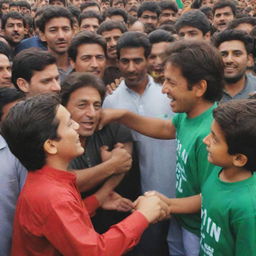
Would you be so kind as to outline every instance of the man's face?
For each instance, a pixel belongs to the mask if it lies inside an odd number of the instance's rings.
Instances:
[[[58,108],[57,107],[56,118],[59,122],[58,129],[57,127],[57,132],[59,139],[53,140],[52,139],[52,144],[54,144],[56,149],[56,155],[58,155],[62,161],[68,163],[75,158],[83,154],[84,150],[80,142],[78,131],[79,127],[78,123],[71,119],[71,116],[67,109],[61,105],[60,104]]]
[[[203,32],[197,28],[189,26],[184,26],[183,28],[182,26],[178,32],[178,34],[180,39],[195,40],[203,40],[211,36],[209,32],[204,35],[203,36]]]
[[[34,71],[31,79],[29,83],[27,83],[27,88],[25,92],[30,96],[36,95],[38,94],[54,92],[57,93],[60,91],[60,87],[59,74],[56,64],[51,64],[47,66],[41,71]]]
[[[75,62],[73,64],[74,67],[77,72],[89,72],[101,78],[103,77],[106,65],[106,58],[104,50],[101,45],[97,44],[81,44],[77,49],[77,54]]]
[[[55,0],[51,2],[51,5],[56,6],[60,6],[64,7],[64,3],[62,1],[58,0]]]
[[[100,118],[101,108],[101,98],[99,92],[95,88],[91,87],[83,87],[76,90],[71,94],[68,102],[66,107],[71,114],[73,120],[77,122],[80,126],[78,132],[81,137],[87,137],[92,135],[95,131],[98,124]]]
[[[46,23],[44,32],[40,34],[42,40],[47,42],[48,48],[50,51],[56,54],[61,55],[66,53],[71,42],[72,36],[73,36],[73,32],[70,21],[68,18],[63,17],[59,17],[57,18],[53,18],[51,19]]]
[[[224,76],[227,83],[234,83],[238,81],[242,78],[243,78],[246,72],[247,66],[249,62],[249,57],[247,53],[243,42],[236,40],[231,40],[233,41],[228,41],[224,42],[219,45],[218,49],[221,53],[224,64]]]
[[[144,54],[144,49],[143,47],[139,47],[137,48],[122,48],[120,52],[119,67],[123,77],[125,78],[125,82],[127,86],[131,88],[135,88],[146,81],[147,79],[147,62],[146,58]]]
[[[242,23],[238,25],[235,29],[237,30],[241,30],[247,32],[249,35],[254,27],[252,24],[246,23]]]
[[[9,60],[6,55],[2,54],[0,54],[0,87],[7,87],[12,86],[11,79],[11,68]]]
[[[8,41],[9,41],[12,43],[17,44],[24,38],[25,32],[25,28],[22,20],[18,19],[8,18],[8,19],[5,26],[4,33],[4,34]]]
[[[210,8],[212,8],[215,2],[214,0],[203,0],[202,2],[202,6],[212,7]]]
[[[145,24],[147,24],[153,27],[156,27],[158,22],[157,12],[156,14],[156,12],[152,12],[147,10],[145,11],[144,11],[139,19],[139,20]]]
[[[82,20],[80,27],[80,31],[85,31],[96,32],[99,27],[99,20],[96,18],[86,18]]]
[[[165,9],[163,10],[162,10],[160,15],[159,18],[159,24],[163,24],[164,22],[171,21],[175,22],[177,19],[177,15],[173,10],[169,9]]]
[[[100,5],[101,11],[102,13],[108,9],[109,7],[110,9],[110,1],[101,1]]]
[[[85,2],[82,0],[73,0],[71,1],[72,5],[73,5],[79,8],[80,8],[81,4]]]
[[[137,0],[128,0],[126,3],[126,4],[125,8],[127,12],[129,10],[133,7],[138,7],[139,3]]]
[[[163,63],[161,57],[165,50],[170,44],[169,42],[160,42],[152,45],[151,52],[148,58],[148,69],[150,74],[151,74],[155,81],[162,84],[164,81],[164,72]]]
[[[184,112],[188,114],[189,115],[193,110],[196,103],[195,86],[193,86],[191,90],[189,90],[188,85],[188,83],[186,79],[182,74],[180,68],[175,66],[168,62],[165,66],[164,72],[165,80],[163,85],[162,92],[166,94],[171,100],[170,105],[174,113],[180,113]]]
[[[102,34],[102,35],[105,39],[107,43],[107,57],[110,59],[115,59],[117,58],[117,54],[116,50],[117,42],[121,36],[122,34],[121,30],[119,29],[111,29],[113,30],[105,31]]]
[[[112,7],[117,8],[125,9],[124,8],[124,4],[122,0],[113,0],[112,5]]]
[[[20,7],[20,13],[24,15],[30,15],[31,14],[31,10],[24,6],[22,7]]]
[[[218,9],[216,9],[213,19],[213,24],[215,28],[219,31],[222,31],[226,29],[228,25],[228,23],[234,19],[234,15],[231,8],[228,6]]]
[[[2,14],[7,14],[9,11],[9,3],[3,3],[0,11],[1,11]]]
[[[41,7],[45,6],[49,4],[49,0],[38,0],[36,5],[38,6],[36,7]]]

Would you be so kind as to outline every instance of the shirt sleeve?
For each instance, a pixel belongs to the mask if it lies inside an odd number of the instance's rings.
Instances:
[[[113,226],[105,233],[101,235],[95,232],[86,208],[81,206],[78,201],[70,201],[58,202],[57,204],[48,216],[43,227],[43,231],[46,237],[50,242],[62,255],[69,256],[77,255],[78,256],[86,255],[95,256],[117,256],[122,255],[125,251],[137,244],[141,235],[148,225],[148,223],[146,219],[140,212],[136,211],[119,223]]]
[[[95,212],[99,206],[99,203],[95,195],[90,195],[92,196],[87,197],[83,200],[88,212],[90,216],[92,216],[96,213]]]

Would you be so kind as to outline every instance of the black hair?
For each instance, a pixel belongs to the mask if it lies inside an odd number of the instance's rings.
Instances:
[[[21,7],[25,7],[30,10],[31,10],[31,4],[30,6],[29,2],[25,1],[21,0],[23,1],[19,1],[18,0],[17,5]]]
[[[106,56],[106,42],[104,38],[102,36],[92,32],[87,31],[83,31],[76,34],[76,35],[72,40],[71,44],[68,50],[68,54],[71,59],[75,62],[76,60],[78,49],[78,48],[80,45],[89,44],[96,44],[100,45],[103,49]]]
[[[225,137],[226,142],[228,146],[228,153],[231,155],[240,154],[244,154],[248,160],[244,167],[246,169],[252,172],[256,172],[256,150],[255,146],[256,140],[256,99],[245,99],[243,100],[236,100],[221,104],[213,111],[213,115],[215,120],[220,127]]]
[[[110,17],[116,15],[122,16],[124,20],[125,23],[127,23],[128,17],[128,15],[126,11],[122,9],[118,8],[109,8],[104,12],[104,16],[105,18]]]
[[[118,29],[123,33],[127,32],[127,29],[125,25],[121,22],[109,20],[105,21],[104,21],[99,27],[97,31],[98,34],[102,35],[102,33],[106,31],[110,31],[114,29]]]
[[[149,55],[151,51],[151,46],[150,42],[148,38],[145,34],[138,32],[131,32],[131,31],[123,34],[119,39],[117,43],[117,52],[118,60],[120,57],[120,53],[121,49],[126,48],[138,48],[143,47],[144,49],[144,55],[146,59]]]
[[[72,93],[77,90],[84,87],[91,87],[96,89],[99,93],[101,98],[101,102],[103,102],[105,95],[105,86],[102,80],[96,76],[90,73],[82,72],[73,72],[66,77],[62,83],[61,90],[61,97],[62,105],[67,106],[69,100]]]
[[[143,2],[140,6],[138,10],[137,15],[139,17],[141,17],[144,11],[150,11],[157,14],[157,16],[158,18],[161,12],[159,5],[155,2]]]
[[[253,53],[253,38],[244,31],[239,30],[235,30],[231,29],[232,30],[225,30],[221,32],[215,34],[215,35],[213,38],[213,43],[216,48],[218,48],[223,42],[237,40],[237,41],[241,41],[244,45],[247,52],[247,54],[249,54]]]
[[[78,20],[79,16],[81,13],[80,8],[77,7],[73,5],[69,5],[67,8],[71,13],[73,16],[74,17]]]
[[[178,33],[182,27],[187,26],[194,27],[202,31],[203,35],[210,31],[211,27],[210,23],[208,19],[205,15],[205,14],[198,10],[192,10],[185,13],[176,21],[175,26]]]
[[[11,151],[29,171],[34,171],[43,167],[46,163],[46,155],[44,149],[44,142],[49,139],[55,140],[59,139],[57,132],[59,122],[56,118],[56,113],[60,103],[58,97],[54,94],[42,94],[17,103],[9,112],[5,120],[3,121],[1,129],[2,134],[6,141]]]
[[[0,54],[1,54],[5,55],[10,61],[12,58],[12,52],[10,47],[5,43],[1,41],[0,42]]]
[[[47,66],[52,64],[56,64],[56,58],[48,52],[46,51],[40,50],[36,48],[31,48],[22,51],[16,55],[13,61],[12,72],[12,82],[18,90],[19,88],[16,82],[18,78],[22,78],[28,82],[30,82],[31,79],[35,71],[40,71],[44,70]]]
[[[83,10],[87,8],[88,7],[93,6],[97,6],[99,9],[100,11],[100,7],[98,3],[94,1],[87,1],[83,3],[82,3],[80,7],[82,13],[83,11]]]
[[[237,18],[231,21],[228,26],[228,29],[234,29],[240,25],[240,24],[244,24],[244,23],[252,25],[253,27],[256,26],[256,18],[254,17],[249,17],[251,16],[247,17]]]
[[[217,2],[216,2],[213,7],[213,14],[214,16],[217,9],[221,9],[226,7],[230,7],[235,18],[236,14],[237,10],[236,11],[236,6],[232,1],[226,0],[221,0]]]
[[[46,25],[49,21],[50,20],[54,18],[63,18],[61,17],[67,18],[70,22],[71,27],[73,28],[74,20],[73,16],[69,10],[67,8],[59,6],[54,6],[50,5],[52,6],[47,6],[43,11],[36,22],[36,27],[38,27],[41,32],[43,32],[45,31],[45,27]]]
[[[151,44],[152,45],[156,43],[165,42],[174,42],[176,39],[166,31],[162,29],[158,29],[154,31],[149,34],[148,37]]]
[[[168,0],[166,1],[161,1],[159,2],[159,6],[161,10],[162,11],[166,9],[169,9],[175,12],[176,13],[178,13],[178,7],[176,3],[172,1]]]
[[[20,20],[22,20],[24,28],[26,27],[26,21],[23,15],[17,12],[10,12],[8,13],[4,15],[3,14],[2,21],[2,28],[4,31],[7,22],[9,18]]]
[[[176,67],[180,68],[182,74],[188,82],[188,89],[192,89],[195,84],[203,80],[207,81],[207,88],[205,93],[203,97],[206,101],[213,102],[217,101],[221,99],[224,86],[224,65],[220,54],[216,49],[208,43],[203,41],[190,40],[192,41],[184,40],[180,40],[182,41],[173,42],[166,50],[164,54],[164,64],[170,63]]]
[[[83,20],[89,18],[94,18],[98,19],[99,25],[102,21],[102,19],[101,15],[100,15],[97,13],[93,11],[84,11],[86,12],[82,12],[79,17],[78,20],[78,22],[79,26],[80,26]]]

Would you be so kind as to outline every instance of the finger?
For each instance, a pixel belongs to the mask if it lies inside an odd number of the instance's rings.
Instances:
[[[105,145],[104,145],[100,147],[100,150],[103,151],[108,151],[109,149],[109,147]]]
[[[119,142],[115,144],[114,147],[115,148],[124,148],[124,144]]]

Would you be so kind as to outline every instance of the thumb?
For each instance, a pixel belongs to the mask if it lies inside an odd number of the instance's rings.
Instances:
[[[106,145],[104,145],[100,147],[101,152],[104,151],[108,151],[109,149],[110,148]]]

